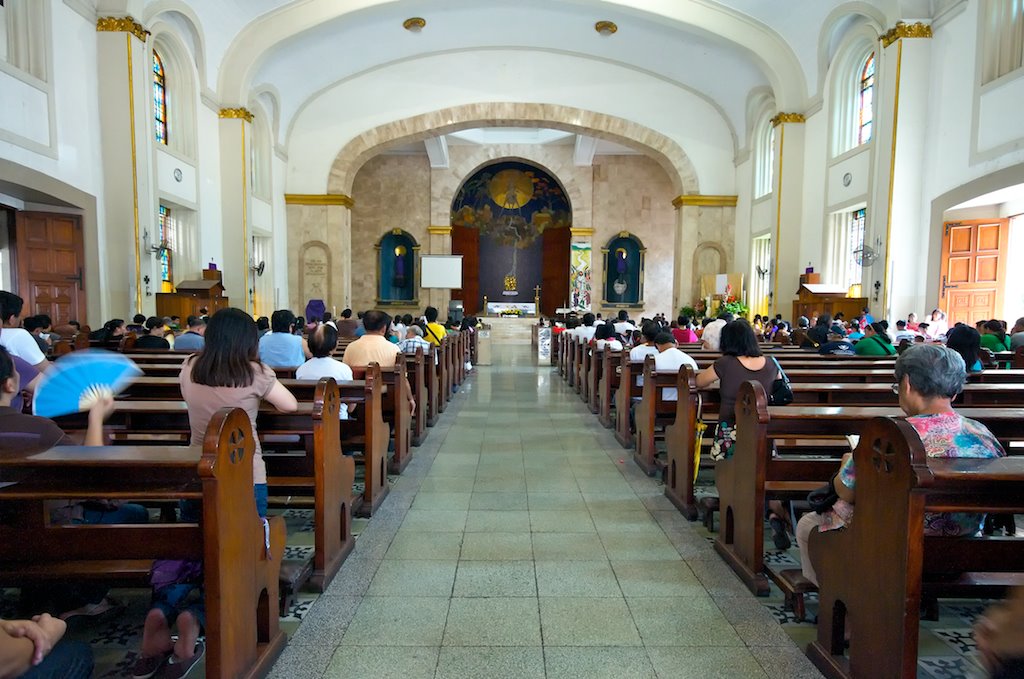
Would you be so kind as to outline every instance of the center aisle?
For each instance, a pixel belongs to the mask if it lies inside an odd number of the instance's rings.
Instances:
[[[663,495],[661,485],[641,473],[617,443],[550,367],[533,365],[528,347],[495,347],[493,366],[479,368],[454,400],[356,543],[356,549],[324,596],[318,599],[275,667],[274,677],[533,678],[815,677],[820,676],[763,605],[757,602]]]

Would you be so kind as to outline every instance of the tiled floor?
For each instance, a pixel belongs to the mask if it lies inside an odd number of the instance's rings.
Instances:
[[[771,614],[735,579],[704,538],[663,498],[661,487],[627,460],[622,449],[548,366],[535,367],[526,347],[495,347],[495,365],[478,369],[459,394],[358,540],[357,547],[326,594],[313,603],[275,669],[275,677],[527,678],[740,677],[819,677]]]

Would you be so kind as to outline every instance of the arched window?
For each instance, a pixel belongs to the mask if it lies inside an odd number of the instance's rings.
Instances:
[[[858,106],[858,145],[863,144],[870,140],[872,136],[873,112],[873,92],[875,84],[875,54],[871,53],[867,58],[860,72]]]
[[[154,128],[156,141],[164,145],[168,145],[168,115],[166,83],[166,76],[163,62],[159,54],[154,50],[152,67],[153,73]]]
[[[762,124],[756,147],[755,186],[755,199],[771,194],[773,188],[775,128],[767,118]]]
[[[978,47],[983,50],[982,67],[982,85],[1021,68],[1024,63],[1024,0],[986,0],[983,9],[983,39]]]

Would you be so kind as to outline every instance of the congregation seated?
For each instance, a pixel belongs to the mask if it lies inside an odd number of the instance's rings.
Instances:
[[[48,336],[44,336],[44,331],[48,325],[49,316],[31,316],[24,319],[22,326],[32,337],[37,344],[41,352],[45,355],[50,351],[51,343]]]
[[[624,310],[620,310],[617,315],[616,319],[613,323],[615,334],[622,336],[637,329],[636,327],[629,319],[628,313]]]
[[[984,322],[983,330],[981,336],[981,346],[986,349],[995,353],[1005,351],[1009,351],[1011,347],[1010,337],[1006,334],[1006,326],[1001,320],[993,319]]]
[[[266,334],[270,332],[270,322],[269,318],[265,316],[260,316],[256,321],[257,327],[258,337],[261,338]]]
[[[896,360],[894,389],[898,389],[900,408],[907,414],[907,421],[916,431],[928,456],[940,458],[991,458],[1005,455],[1004,450],[992,433],[981,423],[961,416],[952,408],[952,401],[962,390],[966,380],[966,368],[960,354],[946,347],[933,344],[923,344],[910,347]],[[817,585],[817,578],[808,547],[809,536],[816,527],[819,531],[837,530],[850,525],[854,517],[856,472],[851,452],[842,458],[839,470],[831,482],[837,497],[832,507],[820,514],[813,512],[804,515],[798,523],[797,536],[804,577]],[[925,513],[925,535],[948,536],[979,536],[985,516],[973,513]]]
[[[595,338],[596,329],[595,324],[596,318],[593,313],[588,312],[583,315],[581,325],[572,330],[572,335],[586,343]]]
[[[857,342],[855,346],[855,353],[859,356],[892,356],[896,354],[896,350],[892,343],[882,322],[874,322],[865,327],[864,337]]]
[[[716,319],[706,325],[701,336],[704,349],[711,351],[720,351],[721,343],[721,333],[727,323],[731,322],[734,318],[731,313],[724,313],[719,315]]]
[[[169,350],[171,346],[170,342],[165,337],[165,325],[163,319],[154,316],[146,319],[145,324],[146,333],[138,338],[135,343],[136,349],[160,349]]]
[[[198,316],[188,316],[187,321],[188,330],[175,338],[175,349],[179,351],[189,351],[193,352],[202,350],[205,343],[204,336],[206,328],[206,320]]]
[[[1010,338],[1011,350],[1017,351],[1016,350],[1024,346],[1024,317],[1022,317],[1017,319],[1013,327],[1010,331]]]
[[[324,323],[316,328],[309,337],[308,344],[313,356],[297,369],[295,375],[296,379],[316,381],[324,377],[334,378],[338,382],[349,381],[353,380],[353,373],[350,367],[344,363],[333,358],[330,353],[337,347],[338,333],[334,326],[329,323]],[[340,419],[348,419],[348,405],[343,402],[340,406]]]
[[[976,329],[958,322],[948,333],[946,337],[946,346],[959,354],[964,361],[968,373],[979,373],[983,371],[983,365],[980,358],[981,348],[981,336]]]
[[[618,336],[615,324],[609,320],[599,324],[595,330],[593,341],[594,350],[602,351],[606,350],[613,351],[623,351],[623,345]]]
[[[828,335],[830,331],[832,318],[830,314],[823,314],[816,319],[814,327],[807,330],[800,346],[803,348],[817,348],[828,341]]]
[[[652,322],[648,322],[643,325],[641,332],[642,334],[642,341],[638,342],[635,340],[629,355],[630,361],[643,361],[648,355],[653,356],[659,353],[655,341],[660,329],[656,323]]]
[[[856,355],[856,351],[855,347],[843,334],[837,333],[830,333],[828,336],[828,341],[818,348],[818,353],[824,355]]]
[[[258,341],[259,361],[273,368],[297,368],[312,356],[303,338],[293,333],[296,327],[301,327],[301,321],[294,316],[290,310],[276,310],[271,317],[271,332],[263,335]]]
[[[363,314],[362,320],[365,333],[347,346],[342,361],[351,368],[366,368],[372,363],[376,363],[382,368],[394,368],[399,354],[403,353],[399,345],[390,342],[387,337],[391,324],[391,318],[386,312],[371,309]],[[402,379],[406,380],[405,392],[408,396],[412,413],[416,410],[413,390],[403,374]],[[436,321],[436,308],[433,315]],[[434,308],[428,306],[428,311]]]
[[[19,357],[40,371],[45,370],[49,363],[33,336],[26,330],[19,325],[24,306],[24,299],[7,291],[0,291],[0,337],[0,347],[4,347],[11,355]]]
[[[437,322],[438,314],[438,310],[432,306],[428,306],[424,312],[424,316],[426,323],[424,329],[424,337],[432,344],[436,346],[440,346],[442,340],[447,333],[446,329]],[[364,326],[366,325],[365,314],[364,315]],[[369,327],[365,330],[369,333]]]
[[[671,332],[662,330],[658,333],[654,340],[658,353],[654,355],[655,371],[677,373],[684,364],[696,372],[698,368],[696,361],[689,355],[677,348],[675,339]],[[678,401],[677,387],[663,388],[662,399],[666,401]]]
[[[132,323],[125,328],[125,332],[133,332],[137,334],[141,334],[145,332],[145,328],[146,316],[142,314],[137,314],[133,316]]]
[[[406,353],[415,353],[417,348],[421,348],[426,356],[433,345],[423,338],[423,329],[417,325],[413,324],[409,324],[406,328],[403,339],[399,342],[398,347],[401,352]]]

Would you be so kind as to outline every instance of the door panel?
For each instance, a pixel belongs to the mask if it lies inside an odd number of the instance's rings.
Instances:
[[[481,312],[481,303],[479,281],[479,230],[475,228],[462,226],[453,226],[451,234],[452,242],[452,254],[458,254],[463,256],[462,289],[452,289],[450,299],[463,301],[465,315],[472,315]]]
[[[555,310],[563,305],[569,293],[569,278],[571,231],[568,227],[544,230],[542,235],[543,241],[542,281],[541,286],[540,312],[544,315],[551,316],[555,314]]]
[[[17,253],[19,290],[26,303],[24,315],[44,313],[50,315],[55,326],[71,320],[86,321],[86,292],[84,288],[84,240],[80,218],[73,215],[27,212],[17,212],[16,217],[16,231],[15,248]]]
[[[940,307],[947,315],[947,322],[951,328],[958,321],[972,325],[978,321],[993,318],[1002,306],[1002,296],[1005,283],[1009,224],[1009,219],[946,222],[944,229],[940,287]]]

